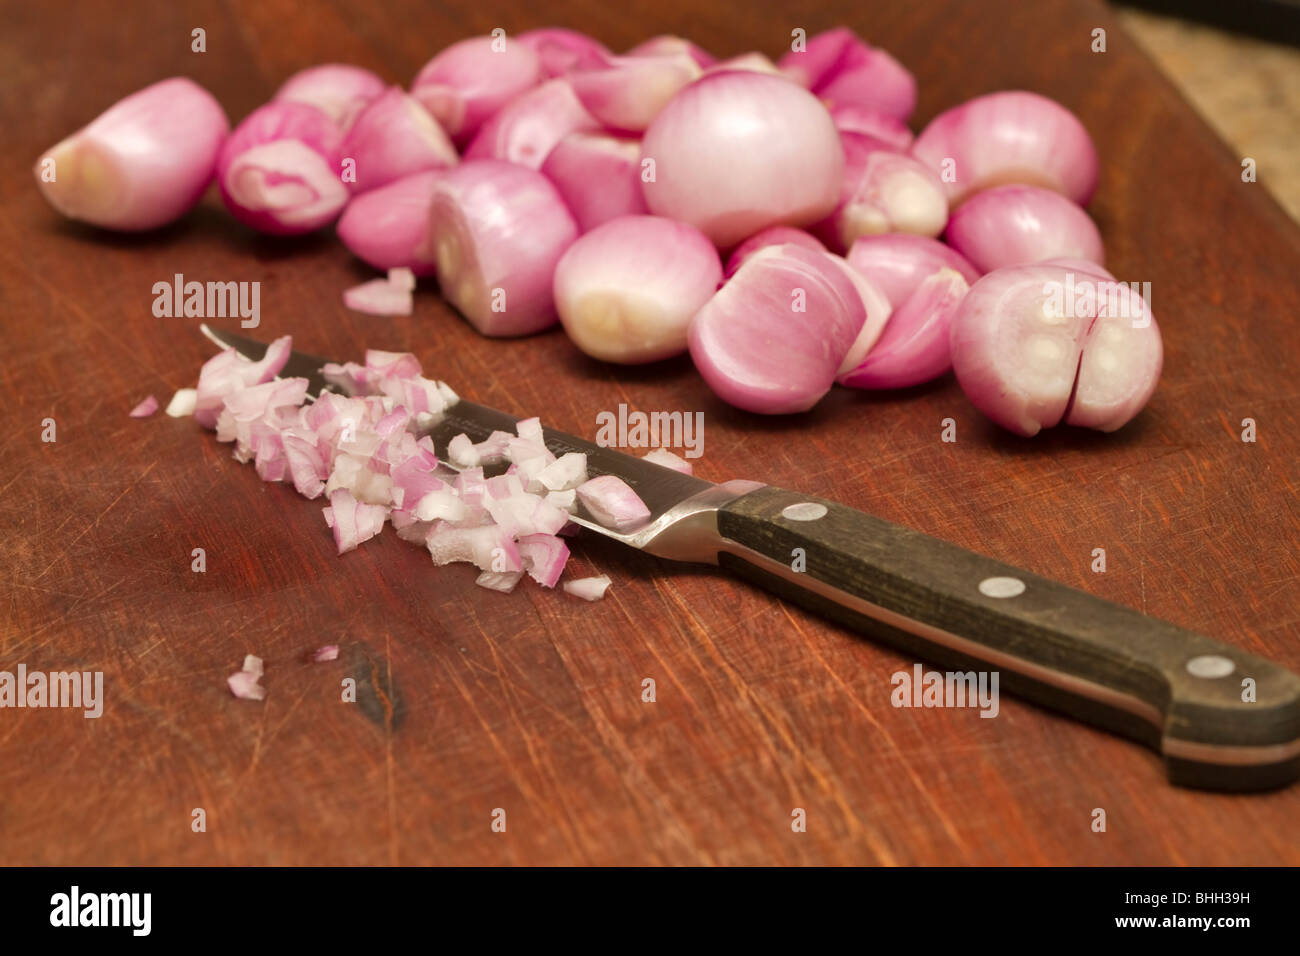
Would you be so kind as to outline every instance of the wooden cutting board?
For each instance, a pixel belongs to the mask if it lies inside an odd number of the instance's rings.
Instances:
[[[113,5],[2,3],[0,123],[7,135],[0,186],[0,320],[5,341],[0,669],[104,671],[106,707],[97,721],[66,710],[0,710],[0,863],[685,863],[1300,864],[1300,790],[1230,797],[1170,788],[1157,757],[1136,745],[1007,698],[992,721],[971,710],[893,709],[890,676],[915,662],[707,570],[677,567],[594,540],[576,544],[573,571],[611,575],[611,594],[593,606],[527,585],[510,597],[476,589],[469,567],[440,568],[389,533],[340,559],[316,503],[265,483],[189,420],[127,418],[136,401],[192,384],[210,350],[191,319],[154,318],[152,284],[172,278],[261,282],[262,336],[290,333],[304,350],[348,359],[368,346],[413,352],[466,396],[588,436],[605,409],[704,411],[704,478],[753,478],[834,498],[1300,668],[1298,448],[1300,429],[1300,233],[1124,34],[1100,2],[832,4],[560,1],[542,18],[529,3],[245,0]],[[111,236],[61,221],[39,197],[28,167],[43,150],[125,94],[171,74],[189,74],[214,92],[235,121],[264,101],[291,71],[322,61],[352,61],[405,84],[431,54],[459,37],[552,22],[590,31],[617,50],[658,32],[686,34],[719,55],[786,49],[792,30],[847,24],[899,56],[920,81],[917,128],[940,110],[978,93],[1007,88],[1037,89],[1076,110],[1095,137],[1103,164],[1093,211],[1119,278],[1150,282],[1167,352],[1165,378],[1145,414],[1114,436],[1063,430],[1022,441],[986,424],[951,379],[900,395],[836,391],[808,416],[762,420],[719,404],[684,360],[629,371],[585,360],[557,330],[525,341],[485,341],[425,289],[411,318],[371,318],[344,310],[339,293],[369,275],[329,233],[288,241],[255,236],[232,222],[214,194],[180,224],[149,236]],[[266,659],[266,702],[235,701],[224,682],[248,652]],[[305,664],[303,654],[330,642],[342,646],[336,663]],[[206,29],[207,53],[190,52],[192,28]],[[1107,30],[1107,52],[1090,52],[1093,29]],[[340,700],[345,677],[357,681],[357,703]],[[191,571],[193,548],[205,549],[206,573]],[[45,418],[56,420],[57,442],[41,441]],[[807,832],[791,832],[795,809],[806,811]],[[1256,422],[1258,441],[1241,441],[1245,418]],[[1106,810],[1107,832],[1092,831],[1095,808]],[[949,417],[959,440],[939,440]]]

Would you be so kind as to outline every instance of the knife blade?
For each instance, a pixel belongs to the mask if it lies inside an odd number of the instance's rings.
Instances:
[[[829,500],[742,480],[714,484],[546,427],[545,443],[556,455],[571,451],[586,453],[589,475],[615,474],[634,489],[652,512],[649,522],[624,534],[605,528],[580,508],[572,518],[585,528],[662,558],[716,565],[793,602],[933,663],[958,668],[958,674],[997,670],[1002,687],[1031,701],[1143,743],[1162,755],[1169,779],[1177,785],[1244,792],[1279,787],[1300,777],[1300,677],[1267,659]],[[445,459],[447,441],[462,432],[478,443],[494,430],[513,431],[517,418],[462,398],[429,432],[440,459]],[[319,371],[329,360],[294,351],[281,375],[307,378],[312,396],[331,387]],[[204,325],[201,331],[215,343],[257,361],[267,346],[244,336]]]

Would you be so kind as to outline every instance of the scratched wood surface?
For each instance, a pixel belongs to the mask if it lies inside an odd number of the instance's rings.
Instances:
[[[0,498],[0,669],[103,670],[106,702],[100,720],[58,710],[0,710],[0,863],[1162,864],[1300,863],[1300,790],[1230,797],[1171,789],[1154,754],[1008,698],[992,721],[971,710],[895,710],[889,676],[914,662],[707,570],[677,567],[594,540],[575,545],[574,571],[612,576],[611,596],[594,606],[529,586],[508,597],[476,589],[470,568],[439,569],[391,534],[339,559],[316,504],[260,480],[190,420],[126,418],[138,399],[191,384],[209,351],[192,320],[153,317],[151,285],[167,278],[261,281],[262,335],[292,333],[303,349],[347,359],[369,346],[410,350],[466,395],[590,437],[601,409],[704,410],[704,478],[749,477],[834,498],[1300,668],[1297,333],[1300,234],[1120,30],[1098,2],[702,3],[673,0],[628,3],[354,2],[0,3],[0,127],[6,131],[0,192],[0,317],[4,342]],[[626,371],[584,360],[557,331],[513,343],[480,339],[431,292],[421,292],[412,318],[378,319],[344,311],[339,292],[367,274],[328,233],[291,242],[257,237],[231,222],[212,193],[184,222],[151,236],[113,237],[60,221],[38,196],[28,167],[41,151],[129,91],[182,72],[208,86],[238,121],[294,70],[322,60],[351,60],[404,84],[434,51],[465,35],[554,23],[588,30],[618,49],[659,31],[686,34],[719,54],[781,50],[795,26],[815,31],[843,21],[897,54],[921,83],[916,125],[970,94],[1017,86],[1042,91],[1074,108],[1097,138],[1103,170],[1093,209],[1119,277],[1150,282],[1167,349],[1166,376],[1147,412],[1116,436],[1063,431],[1021,441],[985,424],[950,379],[900,396],[837,391],[806,417],[763,421],[715,402],[685,360]],[[266,659],[265,703],[233,700],[224,679],[250,651]],[[327,642],[342,646],[338,662],[308,665],[302,655]],[[361,688],[356,705],[340,702],[340,682],[350,675]],[[1109,29],[1107,53],[1088,51],[1092,28]],[[207,30],[207,54],[189,52],[191,28]],[[791,833],[792,809],[807,810],[807,833]],[[1239,440],[1245,417],[1259,423],[1256,444]],[[1107,810],[1107,833],[1090,831],[1092,809]],[[207,573],[191,572],[193,548],[206,549]],[[956,420],[957,443],[938,440],[946,417]],[[491,832],[493,809],[506,809],[507,833]],[[57,442],[40,441],[44,418],[57,420]],[[1107,550],[1106,573],[1090,571],[1095,547]],[[657,681],[657,703],[640,700],[645,677]],[[191,832],[193,809],[206,810],[207,832]]]

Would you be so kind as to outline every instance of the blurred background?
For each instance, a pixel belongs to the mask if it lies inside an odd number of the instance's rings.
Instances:
[[[1300,127],[1300,0],[1137,0],[1115,5],[1123,26],[1227,143],[1272,173],[1262,180],[1294,220],[1300,221],[1300,151],[1296,148]]]

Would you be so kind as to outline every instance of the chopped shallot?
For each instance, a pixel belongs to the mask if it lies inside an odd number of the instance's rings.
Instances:
[[[149,417],[156,413],[159,407],[158,401],[154,395],[150,394],[129,412],[129,417],[136,418],[140,418]]]
[[[194,414],[197,400],[197,390],[193,388],[183,388],[176,391],[166,408],[165,413],[171,417],[186,417]]]
[[[339,645],[326,645],[319,648],[312,654],[312,662],[326,662],[336,660],[339,655]]]
[[[598,576],[567,580],[562,586],[564,591],[588,601],[601,600],[612,582],[608,576],[602,575]]]
[[[693,466],[687,461],[667,449],[657,448],[643,456],[644,460],[689,475],[693,474]]]
[[[651,517],[649,509],[635,492],[621,479],[613,475],[603,475],[588,481],[577,488],[577,498],[601,525],[616,531],[628,531],[645,523]]]
[[[260,680],[263,675],[263,663],[260,657],[250,654],[245,657],[241,670],[231,675],[226,679],[233,696],[242,699],[262,701],[266,695],[265,688],[260,685]]]

